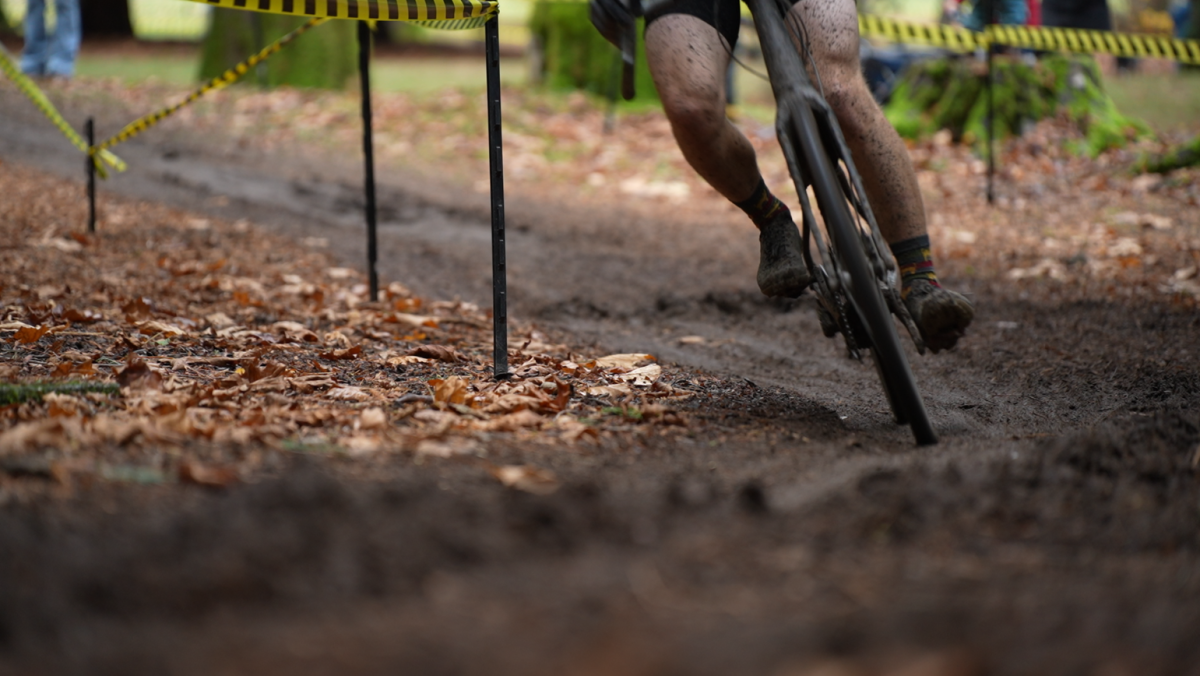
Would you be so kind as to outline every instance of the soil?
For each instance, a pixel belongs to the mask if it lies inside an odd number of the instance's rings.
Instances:
[[[560,486],[549,495],[513,490],[470,461],[391,454],[367,458],[287,453],[273,470],[221,490],[97,482],[6,501],[0,509],[0,673],[835,674],[1200,674],[1200,313],[1178,294],[1124,291],[1119,277],[1100,282],[1018,279],[1008,272],[1027,260],[1009,250],[945,256],[948,280],[974,297],[980,315],[959,349],[935,356],[910,356],[941,444],[917,449],[907,429],[892,425],[873,369],[821,335],[811,302],[762,299],[753,285],[756,245],[749,226],[707,202],[684,203],[579,195],[515,183],[508,196],[510,308],[516,324],[591,353],[651,352],[683,378],[715,383],[678,407],[695,422],[680,433],[618,434],[580,443],[501,435],[487,441],[490,461],[552,469]],[[102,191],[230,221],[244,219],[290,238],[324,238],[335,261],[362,268],[357,156],[303,147],[267,154],[222,135],[176,131],[139,137],[119,148],[133,170],[101,184]],[[380,275],[425,295],[491,306],[487,195],[396,165],[381,178]],[[980,175],[964,171],[974,197],[928,197],[932,221],[970,217],[954,227],[979,235],[1031,217],[1014,204],[1024,198],[1099,222],[1120,203],[1098,183],[1081,196],[1069,182],[1007,188],[1013,200],[998,212],[982,205]],[[73,179],[81,177],[81,158],[9,88],[0,91],[0,162]],[[1174,218],[1175,266],[1195,265],[1200,233],[1195,203],[1161,190],[1123,198]],[[1118,184],[1117,167],[1096,170]]]

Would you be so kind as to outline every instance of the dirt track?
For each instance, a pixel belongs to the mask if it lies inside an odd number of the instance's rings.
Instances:
[[[553,468],[564,487],[549,497],[511,492],[466,466],[396,460],[365,469],[336,461],[301,461],[280,479],[215,495],[156,495],[96,487],[65,504],[6,505],[0,515],[0,668],[19,673],[328,673],[833,674],[1200,673],[1195,627],[1200,626],[1200,318],[1193,309],[1068,293],[1014,294],[1007,280],[987,275],[955,281],[975,296],[981,315],[961,349],[914,363],[942,444],[915,450],[906,430],[890,425],[873,371],[821,336],[810,302],[767,302],[753,288],[754,239],[749,227],[731,228],[727,214],[707,214],[683,207],[567,205],[542,195],[513,193],[508,204],[512,315],[577,343],[656,354],[664,361],[720,375],[730,385],[723,396],[689,403],[689,413],[705,423],[692,436],[621,447],[562,448],[498,446],[488,453]],[[229,148],[219,140],[147,135],[121,149],[136,169],[102,188],[329,241],[333,253],[350,265],[362,259],[355,160],[325,159],[320,172]],[[382,185],[381,273],[428,296],[491,302],[485,196],[465,191],[442,197],[427,180],[390,173]],[[73,176],[80,160],[8,90],[0,94],[0,160]],[[1195,212],[1177,226],[1200,234]]]

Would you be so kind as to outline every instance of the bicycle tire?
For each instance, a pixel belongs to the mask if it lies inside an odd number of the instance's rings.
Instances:
[[[895,325],[863,249],[860,231],[852,214],[841,182],[835,177],[833,163],[818,131],[815,116],[807,106],[795,106],[803,109],[791,111],[792,138],[800,147],[795,154],[804,159],[834,253],[849,278],[849,299],[853,308],[866,327],[871,339],[870,349],[896,422],[908,424],[918,445],[937,444],[937,439],[899,339]]]

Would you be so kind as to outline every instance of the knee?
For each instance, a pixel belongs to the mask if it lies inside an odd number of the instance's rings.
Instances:
[[[665,112],[677,137],[681,134],[695,138],[713,137],[725,123],[725,114],[724,103],[719,91],[711,92],[693,92],[662,97]]]

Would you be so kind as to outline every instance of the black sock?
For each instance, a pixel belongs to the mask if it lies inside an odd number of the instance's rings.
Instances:
[[[748,215],[757,228],[761,228],[767,223],[777,217],[781,213],[787,214],[790,220],[790,211],[785,204],[773,195],[765,185],[765,181],[760,178],[759,184],[748,199],[734,203]]]
[[[931,253],[931,245],[928,235],[923,235],[898,242],[890,245],[902,275],[902,294],[906,294],[911,283],[918,279],[925,279],[936,286],[940,286],[937,277]]]

